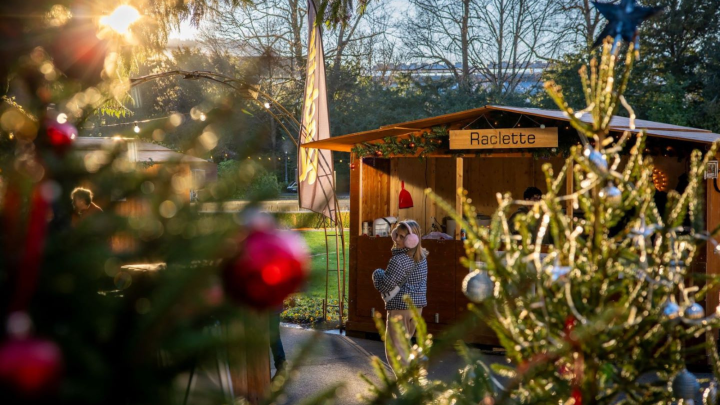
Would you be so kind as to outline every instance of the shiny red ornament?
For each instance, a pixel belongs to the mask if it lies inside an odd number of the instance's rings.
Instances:
[[[414,149],[416,145],[414,145],[416,144],[412,142],[408,144],[408,148],[413,149]]]
[[[356,165],[353,163],[350,164],[350,169],[353,170],[356,168]]]
[[[572,390],[571,396],[574,400],[574,405],[582,405],[582,393],[580,389],[576,387]]]
[[[289,232],[254,230],[241,243],[239,255],[226,266],[223,275],[225,291],[230,298],[236,302],[247,305],[259,310],[264,310],[280,306],[285,298],[298,290],[305,281],[308,274],[309,255],[303,239],[297,235]]]
[[[37,397],[51,394],[57,390],[60,383],[63,370],[62,354],[58,346],[53,341],[35,338],[27,339],[12,339],[5,342],[0,349],[0,386],[20,397]]]
[[[376,156],[382,156],[383,152],[380,150],[376,150],[375,153]]]
[[[55,153],[62,155],[71,147],[77,137],[78,133],[77,129],[72,124],[66,123],[61,124],[53,120],[47,120],[45,125],[46,129],[47,141],[51,146]]]

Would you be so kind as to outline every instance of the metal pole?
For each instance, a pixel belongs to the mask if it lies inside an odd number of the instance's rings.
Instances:
[[[287,185],[288,181],[288,154],[286,150],[285,155],[285,182]]]

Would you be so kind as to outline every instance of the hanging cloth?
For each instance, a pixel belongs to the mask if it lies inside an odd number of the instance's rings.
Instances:
[[[414,206],[411,194],[406,190],[405,191],[404,182],[403,180],[401,183],[401,190],[399,196],[399,208],[402,209],[411,208]]]

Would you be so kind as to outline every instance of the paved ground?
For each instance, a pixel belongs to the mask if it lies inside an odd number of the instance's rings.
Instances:
[[[361,404],[360,395],[366,393],[368,385],[358,376],[362,373],[374,381],[378,381],[370,364],[371,355],[385,360],[384,344],[378,340],[350,338],[336,333],[307,330],[288,324],[281,326],[281,335],[288,359],[293,359],[298,353],[303,343],[313,340],[314,348],[311,354],[300,363],[293,381],[286,392],[287,397],[279,402],[286,404],[298,404],[316,394],[337,384],[344,384],[343,388],[335,403],[341,405],[350,405]],[[440,356],[431,363],[428,370],[430,379],[450,380],[464,365],[463,361],[452,350]],[[193,385],[201,384],[219,388],[218,380],[212,372],[214,365],[201,370]],[[483,352],[481,356],[486,363],[502,362],[506,361],[505,356]],[[189,404],[204,405],[218,402],[191,395]],[[691,369],[699,379],[712,377],[704,370]],[[186,384],[187,375],[178,382]],[[652,380],[654,376],[648,375],[647,379]]]
[[[374,372],[370,363],[371,356],[377,356],[384,361],[385,355],[383,342],[375,340],[351,338],[337,334],[316,332],[300,329],[290,326],[283,326],[281,330],[281,336],[289,359],[294,356],[303,342],[313,338],[316,342],[316,351],[300,365],[296,379],[288,391],[288,403],[296,403],[310,395],[339,382],[346,385],[337,403],[342,405],[361,404],[358,396],[366,392],[367,384],[359,377],[359,373],[363,373],[375,381]],[[453,351],[443,355],[429,366],[429,377],[435,379],[449,379],[462,367],[463,361]],[[488,355],[485,360],[493,362],[505,361],[502,356]]]
[[[383,342],[376,340],[352,338],[336,334],[310,331],[288,325],[281,328],[282,339],[289,358],[296,354],[300,345],[309,339],[316,339],[316,351],[299,366],[297,378],[288,390],[288,404],[294,404],[323,389],[342,382],[345,387],[336,404],[353,405],[362,403],[358,397],[367,391],[367,385],[359,376],[359,372],[369,376],[372,380],[377,381],[370,363],[370,356],[377,356],[384,361],[385,357]],[[429,378],[434,379],[447,380],[452,378],[465,364],[453,350],[439,356],[429,367]],[[482,357],[486,364],[506,361],[505,356],[483,352]],[[690,369],[700,380],[713,377],[706,370]],[[647,376],[651,381],[653,376]]]

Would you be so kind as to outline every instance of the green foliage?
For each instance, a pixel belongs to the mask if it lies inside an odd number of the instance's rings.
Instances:
[[[643,2],[643,6],[664,6],[666,11],[644,23],[639,31],[642,59],[635,68],[632,76],[633,86],[624,94],[636,110],[639,118],[679,125],[686,125],[720,132],[720,123],[717,119],[718,78],[720,74],[720,39],[715,28],[720,20],[720,3],[713,0],[651,0]],[[576,74],[583,61],[594,54],[598,55],[599,51],[591,53],[584,50],[566,55],[544,72],[545,79],[555,81],[565,90],[566,100],[571,107],[581,108],[584,104],[581,85]],[[554,102],[544,93],[539,93],[535,103],[546,108],[554,108]]]
[[[281,227],[293,229],[322,229],[322,214],[311,212],[274,212],[271,213]],[[341,212],[342,224],[349,224],[349,212]]]
[[[543,166],[548,190],[539,203],[529,203],[504,195],[488,229],[476,223],[476,212],[465,191],[457,191],[465,204],[462,213],[454,212],[452,206],[427,190],[431,197],[467,231],[465,264],[485,270],[494,284],[493,295],[469,307],[471,315],[494,329],[512,364],[491,366],[494,373],[506,381],[500,387],[485,366],[465,370],[448,383],[418,379],[417,373],[424,365],[414,356],[406,366],[397,360],[397,353],[406,350],[432,357],[438,348],[425,340],[421,317],[413,316],[419,326],[417,346],[410,347],[409,336],[397,347],[390,345],[387,350],[397,378],[394,382],[383,369],[377,372],[384,384],[370,386],[369,404],[414,401],[425,403],[480,403],[487,396],[490,404],[586,403],[595,404],[632,403],[643,404],[671,403],[680,399],[670,383],[687,363],[710,352],[716,379],[720,365],[713,333],[720,328],[720,317],[713,310],[698,320],[684,312],[720,284],[720,277],[704,277],[705,287],[685,287],[693,275],[690,269],[703,245],[713,236],[705,229],[702,182],[705,165],[718,152],[718,142],[704,155],[695,150],[691,157],[689,184],[683,193],[670,192],[666,211],[659,212],[653,199],[652,158],[643,156],[644,133],[632,141],[628,132],[618,142],[608,136],[608,122],[622,103],[634,55],[631,44],[622,65],[618,53],[611,53],[611,42],[605,43],[600,61],[580,72],[588,107],[581,112],[592,117],[590,123],[582,121],[576,111],[570,108],[556,83],[547,83],[548,94],[570,118],[572,127],[595,142],[595,146],[574,147],[564,169],[555,175],[550,165]],[[517,215],[514,224],[518,234],[510,233],[509,215],[512,204],[529,204],[529,213]],[[571,165],[575,193],[564,195],[566,169]],[[470,368],[479,364],[461,344],[458,349]],[[604,196],[609,187],[618,187],[623,197],[616,202]],[[563,212],[568,202],[585,215],[576,217]],[[541,245],[546,233],[552,235],[553,245]],[[676,313],[665,313],[671,303],[680,305]],[[705,341],[690,340],[705,335]],[[454,336],[452,327],[446,335]]]
[[[430,132],[426,131],[419,136],[412,134],[406,139],[399,139],[395,137],[384,138],[382,142],[367,142],[357,145],[352,148],[353,153],[360,157],[372,157],[416,155],[422,158],[438,149],[442,147],[449,148],[449,133],[445,127],[434,127]]]
[[[276,198],[281,192],[279,183],[275,174],[269,173],[263,168],[259,166],[252,160],[242,161],[226,160],[218,164],[218,177],[222,180],[229,179],[251,173],[252,181],[246,185],[238,185],[231,194],[231,198],[236,199],[245,199],[252,200]]]

